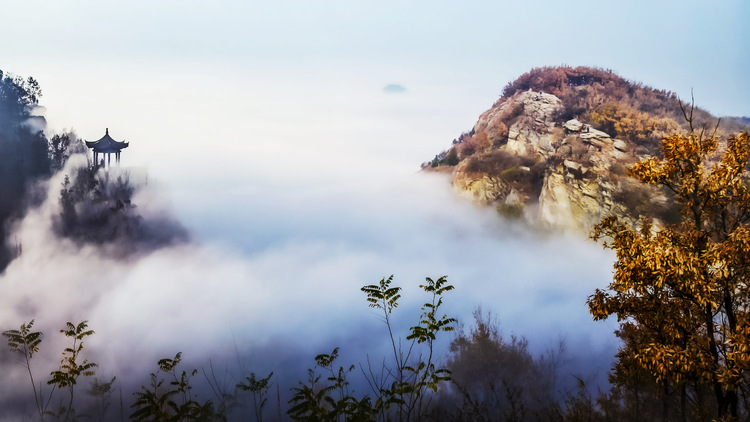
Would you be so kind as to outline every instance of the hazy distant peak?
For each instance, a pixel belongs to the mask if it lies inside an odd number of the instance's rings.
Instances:
[[[387,94],[391,94],[402,93],[406,92],[406,88],[403,86],[399,84],[392,83],[387,85],[383,88],[383,92]]]

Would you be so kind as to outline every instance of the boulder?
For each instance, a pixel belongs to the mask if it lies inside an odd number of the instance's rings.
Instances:
[[[566,122],[563,126],[567,131],[572,132],[578,132],[583,128],[583,124],[579,121],[576,119],[571,119]]]
[[[625,152],[627,148],[627,144],[622,140],[616,139],[613,142],[613,146],[618,150],[622,152]]]
[[[580,164],[566,159],[566,160],[563,161],[563,165],[567,168],[571,170],[578,170],[581,166]]]
[[[595,129],[589,125],[583,125],[584,129],[580,135],[581,139],[589,139],[594,138],[609,139],[610,135],[602,131]]]

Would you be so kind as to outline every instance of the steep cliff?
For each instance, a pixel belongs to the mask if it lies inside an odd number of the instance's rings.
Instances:
[[[643,215],[662,221],[674,221],[678,215],[667,192],[642,185],[627,175],[627,168],[639,159],[659,154],[660,141],[665,135],[688,130],[682,112],[684,107],[674,94],[649,88],[626,80],[608,71],[589,68],[554,67],[533,70],[507,86],[500,100],[481,115],[472,130],[455,139],[451,148],[424,165],[425,169],[452,166],[452,184],[476,202],[497,207],[498,211],[507,217],[522,218],[538,226],[564,230],[587,231],[605,216],[615,214],[635,221]],[[697,108],[694,114],[694,124],[713,128],[718,119]],[[748,128],[739,119],[730,119],[722,127],[729,132]]]

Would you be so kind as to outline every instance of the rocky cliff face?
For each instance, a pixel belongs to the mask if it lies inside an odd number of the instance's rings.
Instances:
[[[473,129],[473,137],[483,138],[492,129],[511,122],[504,140],[491,139],[493,144],[487,151],[462,160],[453,172],[453,185],[460,191],[466,193],[479,203],[497,206],[501,214],[511,210],[513,215],[522,216],[531,222],[555,229],[586,231],[608,214],[627,215],[628,207],[620,197],[639,187],[638,183],[624,175],[626,167],[638,159],[634,148],[626,142],[574,119],[556,124],[555,119],[563,107],[560,99],[551,94],[528,90],[514,96],[482,114]],[[653,191],[646,196],[661,197],[661,193]],[[494,166],[481,165],[495,160]],[[509,119],[508,110],[514,110]]]

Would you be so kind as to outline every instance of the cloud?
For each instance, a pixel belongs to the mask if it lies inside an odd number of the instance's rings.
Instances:
[[[396,331],[402,335],[415,321],[424,298],[416,287],[427,276],[447,275],[457,289],[446,296],[446,311],[468,322],[477,304],[498,314],[503,332],[528,336],[532,350],[539,354],[565,337],[574,362],[570,370],[588,371],[594,361],[605,371],[615,348],[611,324],[593,323],[584,305],[585,297],[608,279],[611,257],[596,245],[575,238],[542,236],[502,222],[493,212],[456,199],[443,178],[417,174],[388,184],[344,185],[291,198],[259,192],[228,207],[217,196],[203,199],[214,207],[205,210],[204,221],[222,220],[234,227],[233,236],[163,248],[144,256],[119,261],[91,246],[80,247],[51,235],[50,216],[57,211],[55,180],[50,182],[50,197],[44,205],[28,214],[14,232],[24,247],[24,254],[11,264],[0,283],[0,325],[8,330],[34,318],[46,336],[40,374],[53,367],[63,343],[56,333],[65,321],[87,320],[96,333],[87,343],[86,348],[100,365],[100,373],[114,375],[132,389],[143,383],[158,359],[182,351],[187,363],[197,367],[240,360],[251,371],[271,370],[281,376],[283,390],[302,379],[314,356],[340,345],[343,363],[363,362],[366,356],[387,356],[387,334],[376,312],[366,306],[360,287],[392,274],[405,293],[394,319]],[[241,241],[244,237],[266,239],[249,247]],[[441,357],[447,352],[447,336],[442,344]]]
[[[59,210],[60,174],[45,185],[48,201],[27,214],[11,235],[23,245],[23,252],[0,279],[0,329],[12,329],[33,318],[46,336],[33,368],[41,379],[56,367],[64,343],[58,332],[65,322],[86,320],[97,333],[85,342],[103,377],[117,375],[125,392],[139,387],[156,368],[156,360],[182,351],[186,368],[227,366],[233,376],[275,371],[284,393],[302,379],[314,356],[340,346],[342,364],[388,355],[386,331],[378,314],[367,305],[359,288],[394,273],[396,283],[404,288],[402,303],[394,317],[396,332],[403,336],[415,322],[424,297],[417,287],[425,278],[445,275],[457,288],[446,297],[445,312],[470,324],[473,309],[479,305],[497,314],[503,333],[528,336],[532,352],[541,353],[565,338],[572,362],[565,371],[581,375],[597,368],[606,373],[617,345],[612,332],[616,322],[594,323],[585,308],[586,297],[611,279],[612,255],[582,238],[547,236],[502,221],[494,210],[478,207],[457,196],[444,176],[416,173],[419,158],[428,156],[442,135],[455,129],[439,125],[450,120],[448,109],[434,108],[440,101],[444,86],[427,96],[410,95],[397,108],[381,96],[370,96],[372,84],[337,78],[321,84],[298,81],[290,88],[286,79],[247,79],[256,85],[230,84],[219,90],[224,96],[213,97],[207,88],[193,85],[194,77],[141,104],[128,103],[129,88],[112,100],[121,107],[113,115],[145,118],[125,127],[139,133],[122,162],[136,161],[138,155],[159,158],[142,178],[149,183],[133,200],[147,222],[176,216],[192,234],[191,241],[120,260],[107,251],[54,238],[50,223]],[[9,358],[3,365],[10,381],[0,389],[25,382],[23,372]],[[441,359],[446,355],[449,336],[439,346]],[[217,122],[213,125],[190,125],[183,122]],[[328,92],[334,82],[347,88]],[[140,88],[156,87],[138,78]]]

